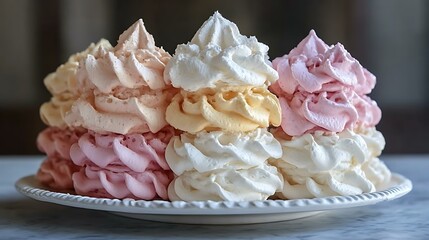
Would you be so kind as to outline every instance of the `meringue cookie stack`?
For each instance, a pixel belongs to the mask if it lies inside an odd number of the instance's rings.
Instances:
[[[166,160],[175,174],[175,178],[168,188],[170,200],[180,200],[191,201],[196,200],[237,201],[264,200],[282,188],[282,177],[274,166],[267,165],[267,159],[280,157],[282,153],[280,144],[266,128],[271,124],[279,126],[281,119],[280,107],[277,98],[267,90],[267,86],[277,79],[279,74],[272,68],[267,56],[268,46],[258,42],[256,38],[240,35],[238,27],[217,12],[205,22],[189,43],[178,46],[173,57],[166,67],[164,75],[180,92],[175,95],[166,112],[166,119],[172,126],[186,132],[172,138],[166,149]]]
[[[96,44],[92,44],[84,51],[70,56],[67,62],[58,67],[55,72],[49,74],[44,80],[45,86],[52,95],[51,100],[41,105],[40,114],[42,120],[48,127],[38,134],[37,141],[37,145],[40,151],[46,154],[47,156],[38,171],[36,177],[40,182],[55,190],[62,191],[73,190],[72,174],[80,169],[70,160],[70,148],[84,132],[84,129],[69,127],[64,120],[65,114],[69,111],[74,101],[78,98],[79,94],[77,84],[77,78],[76,74],[80,60],[85,58],[89,54],[94,53],[99,47],[110,47],[109,41],[101,40]]]
[[[381,112],[376,103],[367,96],[375,86],[375,76],[361,66],[359,62],[350,55],[340,43],[333,46],[327,46],[312,29],[306,38],[288,54],[274,60],[273,65],[279,74],[279,80],[273,84],[269,89],[279,97],[282,113],[282,120],[281,127],[273,129],[273,133],[280,142],[283,149],[283,155],[279,158],[270,160],[271,164],[277,166],[284,178],[284,188],[276,194],[281,198],[293,199],[300,198],[308,198],[341,195],[352,195],[374,191],[390,180],[390,172],[378,158],[385,145],[384,136],[374,128],[381,118]]]
[[[165,121],[165,110],[176,90],[164,81],[163,74],[166,63],[170,60],[171,56],[161,48],[156,47],[152,36],[147,32],[141,19],[121,35],[115,48],[108,45],[101,46],[80,60],[76,74],[77,78],[76,85],[78,96],[64,114],[64,122],[69,128],[84,129],[84,133],[73,139],[69,152],[69,156],[75,165],[79,166],[79,171],[72,174],[72,182],[76,193],[87,196],[117,198],[129,198],[149,200],[158,199],[168,199],[167,187],[174,176],[165,160],[165,147],[176,131]]]

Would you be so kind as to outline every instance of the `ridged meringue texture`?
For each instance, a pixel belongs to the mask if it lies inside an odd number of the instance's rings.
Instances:
[[[64,121],[65,114],[69,111],[74,101],[79,97],[79,93],[77,75],[78,66],[80,61],[88,56],[88,54],[93,54],[101,48],[106,49],[113,48],[106,39],[101,39],[98,43],[94,44],[92,43],[87,49],[82,52],[77,53],[69,57],[68,61],[57,68],[55,72],[51,73],[43,80],[46,87],[52,95],[52,97],[50,101],[43,104],[40,109],[40,115],[43,122],[49,126],[63,128],[68,127]]]
[[[329,46],[318,37],[313,29],[308,36],[299,43],[297,47],[291,50],[289,54],[283,56],[275,59],[273,63],[274,68],[279,72],[279,78],[278,83],[286,93],[291,94],[297,91],[303,91],[311,93],[326,91],[337,91],[341,90],[345,87],[352,87],[359,95],[368,94],[374,88],[376,80],[375,76],[362,67],[359,62],[350,55],[341,43],[331,46]]]
[[[140,19],[121,35],[117,45],[112,49],[108,50],[102,49],[94,54],[90,54],[82,61],[78,73],[79,78],[78,87],[84,91],[79,100],[75,102],[66,116],[66,123],[73,127],[83,127],[98,132],[111,132],[120,134],[154,132],[158,131],[167,125],[165,118],[165,111],[168,104],[175,92],[169,83],[164,80],[163,75],[164,69],[171,56],[161,48],[156,47],[153,37],[147,32],[142,20]]]
[[[221,131],[208,132],[204,131],[194,134],[184,133],[179,136],[174,136],[166,148],[166,158],[170,167],[176,175],[180,175],[187,171],[195,170],[202,173],[224,168],[248,169],[254,166],[263,165],[268,158],[280,158],[282,155],[281,147],[279,143],[270,132],[265,129],[260,128],[254,131],[246,133],[232,133]]]
[[[292,138],[291,140],[280,140],[283,150],[283,156],[278,159],[271,159],[270,163],[278,168],[283,175],[284,181],[283,190],[277,194],[282,198],[292,199],[320,197],[340,195],[352,195],[376,191],[376,187],[382,186],[390,180],[390,172],[381,161],[377,158],[385,144],[383,136],[374,128],[370,128],[363,134],[359,134],[352,131],[346,130],[340,133],[325,134],[321,131]]]
[[[306,133],[312,133],[316,131],[337,132],[341,132],[347,129],[353,129],[357,127],[373,127],[381,120],[381,111],[377,105],[377,103],[366,96],[360,96],[353,91],[345,88],[344,91],[312,93],[304,92],[297,92],[292,95],[283,95],[279,94],[278,85],[273,85],[271,89],[274,93],[279,95],[279,100],[282,112],[281,128],[289,135],[294,136],[299,136]]]
[[[123,98],[120,96],[101,94],[95,91],[96,95],[91,95],[81,98],[74,102],[70,112],[66,116],[66,122],[74,127],[83,127],[98,132],[111,132],[121,134],[135,133],[154,132],[158,131],[168,124],[165,119],[165,111],[175,91],[173,89],[160,91],[143,90],[133,91],[134,96]],[[126,95],[126,91],[121,94]],[[141,95],[136,94],[137,91]]]
[[[72,129],[62,129],[54,127],[48,127],[39,133],[36,141],[38,149],[49,157],[59,157],[65,159],[70,159],[70,149],[73,144],[76,143],[81,135],[86,131],[82,129],[70,130]]]
[[[111,133],[105,134],[101,134],[90,131],[79,138],[78,142],[71,147],[70,154],[72,161],[77,165],[83,167],[80,172],[73,175],[74,189],[80,194],[98,197],[105,197],[124,198],[128,197],[148,200],[157,199],[167,199],[167,187],[173,178],[173,174],[165,159],[165,149],[172,136],[176,133],[172,127],[168,126],[158,132],[154,133],[149,132],[141,134],[135,133],[124,135]]]
[[[265,164],[245,169],[222,168],[202,173],[195,170],[186,172],[175,178],[169,186],[168,191],[170,200],[199,201],[211,200],[216,201],[246,201],[265,200],[275,192],[282,187],[282,179],[275,167]]]
[[[191,201],[196,200],[235,201],[265,200],[282,188],[282,177],[275,167],[267,165],[267,158],[279,158],[283,154],[279,142],[266,129],[260,128],[251,132],[235,133],[222,131],[200,132],[195,135],[186,133],[173,137],[166,149],[166,160],[176,176],[169,186],[169,194],[170,200],[180,200]]]
[[[258,42],[256,38],[241,35],[236,25],[215,12],[202,26],[188,44],[179,45],[173,57],[166,67],[164,74],[165,78],[170,81],[174,87],[181,88],[180,92],[175,95],[166,112],[166,121],[174,127],[185,132],[180,136],[173,137],[166,149],[166,159],[175,174],[175,178],[169,186],[168,194],[171,200],[215,200],[236,201],[265,200],[282,187],[282,177],[275,168],[266,164],[269,157],[281,157],[281,148],[279,142],[265,129],[271,125],[279,126],[281,121],[281,110],[277,97],[268,91],[267,87],[278,78],[278,74],[272,67],[267,55],[268,47]]]
[[[142,172],[154,170],[171,170],[165,159],[165,150],[170,139],[175,134],[175,130],[171,127],[166,127],[155,134],[150,132],[141,134],[136,133],[124,135],[111,133],[107,134],[101,134],[90,131],[81,136],[77,142],[70,148],[70,155],[73,162],[78,166],[94,165],[108,170],[112,167],[116,170],[123,168],[123,171],[127,171]]]
[[[165,70],[165,79],[171,81],[173,86],[177,88],[181,88],[187,91],[196,91],[205,88],[215,88],[220,85],[247,85],[258,86],[269,85],[278,78],[278,74],[272,67],[267,54],[268,50],[268,46],[257,41],[256,37],[248,37],[241,35],[236,25],[223,17],[216,11],[201,27],[189,43],[178,45],[174,55]]]
[[[79,138],[83,133],[82,131],[56,128],[57,127],[48,127],[39,134],[37,140],[37,146],[41,152],[46,153],[47,157],[42,163],[36,175],[36,179],[43,184],[55,190],[61,191],[73,189],[72,174],[80,170],[80,168],[73,163],[70,158],[70,149],[73,144],[77,142]]]
[[[191,133],[196,133],[204,130],[208,131],[221,130],[238,132],[251,131],[260,128],[266,128],[271,124],[275,126],[279,126],[281,121],[280,105],[275,95],[269,92],[266,87],[240,86],[225,86],[217,89],[206,88],[195,92],[182,91],[175,96],[166,111],[166,118],[167,122],[176,128]]]
[[[80,171],[73,174],[73,182],[76,193],[87,196],[98,197],[123,199],[128,198],[148,200],[153,200],[160,199],[167,200],[168,198],[167,188],[173,177],[173,173],[166,171],[124,172],[122,167],[115,168],[114,166],[109,170],[97,167],[98,166],[87,166],[80,169]]]
[[[73,162],[69,159],[65,159],[57,157],[49,157],[44,160],[40,166],[36,175],[36,179],[41,183],[50,188],[54,190],[61,191],[73,190],[74,189],[73,185],[72,178],[73,173],[80,171],[80,167],[73,164]]]
[[[316,131],[341,132],[346,129],[353,129],[357,127],[373,127],[380,121],[381,111],[375,101],[364,95],[371,92],[375,85],[376,77],[362,67],[359,62],[350,55],[341,44],[330,46],[326,45],[313,31],[295,48],[288,54],[273,61],[273,66],[279,73],[279,80],[272,85],[271,89],[279,98],[282,111],[282,128],[288,135],[299,136],[305,133],[311,133]]]

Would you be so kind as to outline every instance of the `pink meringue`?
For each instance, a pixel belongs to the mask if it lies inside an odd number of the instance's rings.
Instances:
[[[341,132],[347,129],[353,129],[357,127],[373,127],[380,121],[381,111],[375,102],[365,95],[371,92],[375,85],[376,77],[362,67],[359,62],[350,55],[339,42],[336,46],[329,46],[325,43],[311,30],[308,36],[295,48],[288,54],[274,60],[273,65],[279,74],[279,80],[270,86],[270,90],[278,96],[282,110],[282,121],[281,126],[285,133],[291,136],[298,136],[308,133],[313,133],[319,130],[327,132]]]
[[[279,79],[277,83],[282,90],[288,94],[292,94],[296,91],[304,91],[312,93],[326,91],[338,91],[346,87],[352,88],[360,95],[370,93],[374,87],[376,80],[375,76],[362,67],[359,62],[350,55],[345,49],[343,45],[339,43],[334,46],[329,46],[320,39],[312,29],[308,36],[302,41],[288,54],[273,60],[273,67],[279,72]]]
[[[109,170],[98,168],[100,167],[88,166],[83,168],[78,172],[74,173],[72,177],[76,193],[87,196],[97,197],[114,198],[122,199],[125,198],[141,199],[145,200],[162,199],[167,200],[168,198],[167,187],[174,177],[171,171],[146,171],[141,173],[129,171],[124,173],[122,168],[117,170],[113,167]]]
[[[357,126],[360,127],[368,128],[376,126],[380,121],[381,119],[382,113],[376,102],[367,96],[365,95],[361,96],[357,95],[356,94],[352,100],[352,101],[358,113],[358,119]]]
[[[72,178],[72,174],[81,168],[72,163],[70,156],[70,149],[72,145],[78,141],[79,137],[83,134],[83,130],[78,130],[62,129],[54,127],[48,127],[38,134],[37,145],[40,151],[46,153],[47,157],[41,165],[36,175],[36,179],[43,184],[55,190],[66,190],[73,189]]]
[[[80,167],[73,164],[73,162],[69,159],[65,159],[57,157],[52,156],[43,161],[36,175],[36,179],[43,184],[55,190],[63,191],[64,190],[73,190],[72,173],[79,171]]]
[[[166,127],[157,133],[131,134],[123,135],[111,133],[105,134],[96,133],[91,131],[81,136],[78,141],[71,148],[70,153],[72,161],[77,165],[82,166],[97,166],[107,170],[115,169],[115,171],[127,171],[142,172],[155,170],[166,171],[170,169],[165,159],[165,149],[171,137],[175,134],[175,130],[171,127]]]
[[[54,127],[49,127],[40,132],[37,138],[37,145],[40,151],[44,153],[49,157],[58,157],[64,159],[70,159],[70,147],[78,141],[79,137],[83,134],[83,130],[78,130],[62,129]]]
[[[284,97],[279,98],[282,111],[282,121],[281,125],[283,130],[289,135],[294,136],[299,136],[305,133],[320,130],[334,132],[340,132],[346,129],[351,129],[358,118],[358,112],[349,100],[347,95],[343,92],[333,93],[328,93],[324,92],[316,94],[304,93],[299,92],[294,94],[290,100]]]

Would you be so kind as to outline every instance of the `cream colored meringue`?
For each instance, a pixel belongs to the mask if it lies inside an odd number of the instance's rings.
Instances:
[[[367,146],[370,156],[375,157],[376,157],[380,156],[384,148],[386,143],[384,137],[381,132],[377,131],[376,128],[360,128],[355,130],[355,132],[361,136],[364,140]]]
[[[107,94],[111,94],[116,88],[135,89],[142,87],[148,87],[153,90],[166,88],[166,84],[164,80],[163,74],[165,66],[171,57],[164,49],[155,46],[155,42],[152,35],[148,33],[144,25],[143,21],[140,19],[119,36],[118,44],[110,51],[101,51],[96,54],[88,56],[83,63],[80,81],[81,88],[83,86],[97,89],[101,92]]]
[[[384,187],[390,182],[391,178],[391,173],[390,171],[384,163],[383,161],[376,157],[374,157],[365,162],[362,166],[362,169],[365,174],[366,177],[374,184],[377,189],[380,189]]]
[[[373,128],[366,137],[348,130],[337,134],[328,134],[318,131],[313,134],[305,134],[298,137],[294,137],[290,140],[279,140],[283,148],[283,156],[279,159],[271,159],[270,163],[278,168],[285,180],[283,190],[278,193],[280,197],[290,199],[320,197],[339,195],[352,195],[375,191],[380,182],[390,178],[384,165],[378,163],[376,158],[379,154],[378,149],[382,149],[382,146],[374,146],[382,141],[378,138],[383,136]],[[370,175],[378,171],[383,173],[383,179],[379,180]],[[371,142],[375,143],[369,148],[367,143]],[[371,164],[370,161],[375,161],[375,164]]]
[[[73,103],[79,96],[77,73],[79,62],[90,54],[93,54],[100,49],[108,49],[113,48],[106,39],[101,39],[98,43],[94,44],[92,43],[85,51],[77,53],[69,57],[68,61],[57,68],[55,72],[51,73],[44,79],[44,83],[49,92],[53,95],[50,101],[43,104],[40,109],[40,115],[43,122],[50,126],[62,128],[66,128],[66,123],[63,121],[66,114],[70,109]]]
[[[232,131],[236,132],[251,131],[260,128],[268,127],[271,124],[278,127],[281,121],[280,105],[277,98],[264,87],[242,86],[225,86],[215,89],[206,88],[195,92],[190,92],[182,91],[175,96],[166,111],[166,118],[167,122],[176,128],[187,132],[194,133],[205,130],[209,131],[218,130]]]
[[[378,131],[374,128],[364,128],[362,129],[356,130],[364,140],[366,143],[370,156],[369,160],[362,165],[362,169],[369,180],[375,185],[377,189],[382,188],[390,181],[391,177],[391,172],[383,162],[378,157],[382,152],[385,146],[385,140],[381,132]]]
[[[244,201],[265,200],[277,191],[282,188],[282,178],[275,167],[266,165],[259,166],[246,169],[223,168],[203,173],[195,171],[188,171],[175,178],[168,188],[168,193],[170,200],[199,201],[209,200],[218,201]]]
[[[107,51],[102,49],[93,55],[89,55],[82,63],[79,73],[79,86],[84,92],[65,117],[68,125],[75,127],[83,127],[98,132],[110,132],[122,134],[152,132],[156,132],[166,126],[165,113],[167,106],[175,92],[164,80],[163,75],[164,68],[171,56],[161,48],[156,47],[153,37],[147,32],[141,19],[140,19],[121,35],[117,44],[114,49]]]
[[[230,133],[221,131],[207,132],[200,132],[195,135],[184,133],[179,136],[173,137],[166,149],[166,160],[170,167],[176,175],[180,175],[187,171],[194,170],[194,169],[200,173],[211,171],[224,168],[245,169],[265,164],[267,158],[279,158],[282,154],[281,146],[274,136],[265,129],[260,128],[256,130],[248,133]]]
[[[183,89],[187,91],[196,91],[203,88],[213,88],[220,85],[248,85],[259,86],[268,85],[278,79],[278,74],[272,67],[271,63],[268,59],[268,46],[257,41],[255,37],[248,37],[241,35],[236,25],[223,17],[216,11],[201,27],[189,43],[178,45],[174,56],[166,68],[165,73],[165,78],[171,81],[174,87]]]
[[[172,94],[167,91],[154,91],[148,90],[139,96],[122,99],[112,95],[97,94],[96,96],[77,99],[73,105],[71,110],[65,119],[70,126],[77,127],[83,127],[98,132],[110,132],[122,134],[152,132],[157,132],[167,125],[165,118],[165,110]]]

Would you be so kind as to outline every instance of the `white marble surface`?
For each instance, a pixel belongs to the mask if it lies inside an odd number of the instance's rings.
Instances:
[[[382,156],[392,171],[403,174],[413,181],[414,188],[412,192],[400,199],[371,206],[340,210],[321,214],[313,217],[297,220],[264,224],[225,226],[211,226],[189,225],[158,223],[125,218],[99,211],[78,209],[40,202],[21,196],[14,188],[14,183],[18,178],[35,173],[43,157],[0,157],[0,239],[134,239],[268,239],[375,239],[429,239],[429,155],[405,155],[401,156]]]

